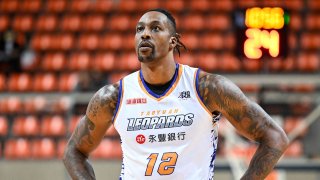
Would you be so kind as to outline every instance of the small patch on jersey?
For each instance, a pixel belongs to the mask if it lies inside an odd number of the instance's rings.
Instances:
[[[144,143],[146,139],[144,135],[140,134],[136,136],[136,142],[140,144],[143,144]]]
[[[183,100],[190,98],[191,96],[190,95],[190,91],[182,91],[181,93],[180,91],[178,98],[181,99],[185,99]]]
[[[147,103],[147,99],[145,98],[131,98],[126,100],[126,104],[146,104]]]

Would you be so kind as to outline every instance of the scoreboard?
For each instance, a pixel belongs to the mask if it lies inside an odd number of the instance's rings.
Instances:
[[[234,16],[235,23],[237,36],[237,43],[236,54],[250,59],[259,59],[265,57],[275,58],[280,57],[285,57],[287,54],[287,45],[288,47],[287,38],[287,25],[289,22],[289,18],[288,14],[282,8],[278,7],[266,7],[262,8],[258,7],[254,7],[243,10],[237,10]]]

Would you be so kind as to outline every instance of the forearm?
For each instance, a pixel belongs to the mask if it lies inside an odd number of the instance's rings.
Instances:
[[[251,160],[248,168],[241,180],[262,180],[266,178],[266,177],[272,170],[278,161],[285,150],[288,144],[288,140],[286,136],[285,135],[279,139],[274,139],[273,143],[271,141],[263,143],[260,144],[252,159]]]
[[[94,171],[86,156],[76,149],[73,145],[69,145],[65,152],[63,160],[65,166],[72,179],[77,180],[91,180],[95,179],[95,176]]]

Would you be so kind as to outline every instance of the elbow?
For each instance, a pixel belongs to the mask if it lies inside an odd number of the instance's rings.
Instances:
[[[273,135],[271,136],[275,146],[276,146],[284,152],[287,148],[288,147],[290,142],[287,135],[286,134],[282,129],[278,129],[280,130],[273,132]]]

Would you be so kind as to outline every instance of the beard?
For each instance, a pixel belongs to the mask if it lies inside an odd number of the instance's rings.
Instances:
[[[155,58],[155,54],[154,47],[152,47],[151,52],[147,55],[142,55],[142,54],[138,49],[138,60],[141,62],[150,62],[154,60]]]

